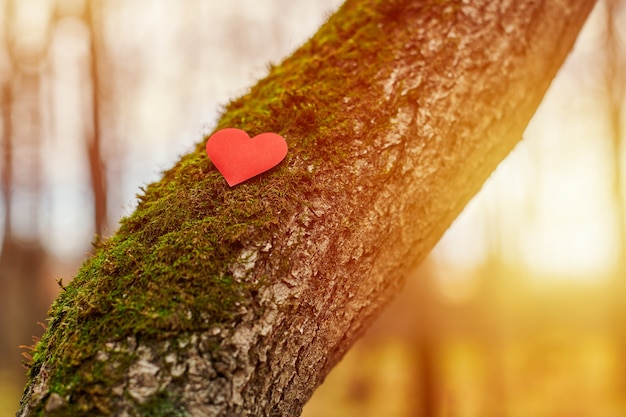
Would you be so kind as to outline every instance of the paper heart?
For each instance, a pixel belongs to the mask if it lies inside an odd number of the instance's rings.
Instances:
[[[287,153],[287,145],[284,139],[280,135],[273,133],[263,133],[251,138],[245,131],[234,128],[228,128],[217,131],[209,138],[206,145],[206,151],[211,161],[224,177],[231,187],[247,180],[272,168],[280,163],[285,157]]]

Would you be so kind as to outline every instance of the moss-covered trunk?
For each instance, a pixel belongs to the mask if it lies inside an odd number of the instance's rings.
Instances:
[[[287,157],[277,168],[231,189],[210,162],[201,143],[139,197],[140,204],[112,238],[97,245],[96,251],[53,305],[47,331],[35,350],[20,415],[75,416],[117,415],[140,416],[295,416],[331,369],[401,285],[407,271],[423,258],[496,166],[515,145],[571,46],[594,0],[539,1],[349,0],[311,39],[245,95],[228,106],[217,127],[238,127],[254,135],[268,130],[283,135],[290,147]]]

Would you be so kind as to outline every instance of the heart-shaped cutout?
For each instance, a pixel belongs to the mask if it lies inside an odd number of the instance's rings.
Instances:
[[[231,187],[245,181],[278,165],[285,157],[287,153],[287,144],[283,137],[274,133],[263,133],[251,138],[245,131],[234,128],[225,128],[214,133],[207,141],[206,150],[211,161],[224,177]]]

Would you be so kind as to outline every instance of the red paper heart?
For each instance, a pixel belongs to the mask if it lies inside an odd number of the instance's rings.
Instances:
[[[287,145],[285,141],[280,135],[273,133],[263,133],[251,138],[245,131],[234,128],[226,128],[215,133],[207,140],[206,150],[210,159],[226,180],[231,187],[266,171],[279,164],[285,157],[287,153]]]

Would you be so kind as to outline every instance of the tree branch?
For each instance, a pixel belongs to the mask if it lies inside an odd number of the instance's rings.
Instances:
[[[349,0],[310,40],[243,96],[229,105],[217,127],[238,127],[253,135],[270,130],[284,136],[290,148],[286,160],[272,171],[231,189],[208,160],[202,143],[145,191],[135,212],[123,221],[115,236],[103,243],[53,305],[47,331],[36,348],[20,415],[189,415],[196,416],[297,415],[314,390],[400,286],[407,272],[428,253],[448,226],[519,139],[594,3],[590,0],[534,1],[383,1]]]

